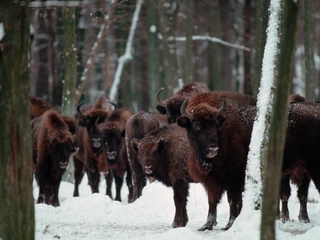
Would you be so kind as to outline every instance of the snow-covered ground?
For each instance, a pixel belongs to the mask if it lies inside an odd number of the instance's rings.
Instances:
[[[173,194],[172,189],[165,186],[158,182],[151,183],[144,188],[142,196],[135,203],[127,204],[127,188],[125,184],[122,191],[123,203],[117,202],[104,195],[105,191],[105,181],[100,182],[100,194],[92,194],[85,177],[80,187],[80,197],[72,198],[73,184],[65,182],[61,183],[59,195],[60,201],[60,207],[54,207],[43,204],[35,204],[36,232],[36,240],[59,239],[71,240],[86,239],[91,240],[114,239],[119,240],[123,239],[140,240],[146,239],[167,240],[181,239],[185,240],[210,239],[220,240],[239,239],[248,240],[259,239],[260,211],[251,211],[244,208],[232,227],[227,232],[221,229],[227,224],[229,213],[228,203],[225,194],[218,208],[218,225],[211,231],[200,232],[196,230],[205,223],[208,209],[207,198],[204,188],[199,184],[191,184],[188,202],[188,214],[189,220],[187,227],[174,229],[170,226],[173,220],[174,212]],[[320,239],[320,211],[319,194],[312,183],[310,190],[308,207],[311,223],[305,224],[298,221],[299,204],[296,195],[296,188],[293,187],[289,205],[291,216],[291,221],[284,224],[277,220],[277,239],[282,240],[292,239],[297,240],[311,240]],[[34,195],[36,200],[38,194],[38,187],[34,182]]]

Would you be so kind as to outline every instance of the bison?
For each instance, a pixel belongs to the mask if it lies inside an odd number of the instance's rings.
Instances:
[[[187,199],[189,191],[189,184],[192,180],[188,172],[188,164],[187,160],[189,153],[189,148],[186,136],[186,131],[175,124],[170,124],[172,125],[165,126],[151,132],[145,137],[140,140],[133,139],[133,147],[138,153],[138,157],[146,176],[154,178],[158,180],[168,187],[172,187],[174,192],[174,201],[176,210],[173,222],[171,227],[182,227],[186,226],[188,219],[186,205],[187,207]]]
[[[39,194],[37,203],[44,203],[55,206],[59,206],[58,192],[62,176],[67,166],[71,154],[75,152],[76,148],[73,135],[76,123],[75,119],[70,118],[66,121],[64,117],[54,110],[48,110],[41,116],[32,120],[31,124],[32,128],[33,154],[33,161],[35,165],[35,177],[39,185]]]
[[[142,139],[146,134],[150,132],[159,128],[160,126],[160,122],[156,114],[142,111],[140,111],[129,118],[125,126],[125,137],[127,149],[127,153],[130,165],[132,171],[133,193],[131,201],[135,201],[142,194],[142,190],[146,184],[146,177],[144,173],[143,169],[138,159],[137,152],[133,149],[133,145],[132,141],[134,138],[138,140]]]
[[[54,107],[52,106],[46,101],[40,98],[33,96],[29,96],[30,104],[31,102],[30,112],[31,116],[31,120],[35,118],[40,117],[43,113],[47,111],[47,110],[54,109]]]
[[[180,108],[182,104],[185,99],[194,96],[199,93],[209,92],[209,90],[204,84],[196,82],[192,83],[186,85],[171,97],[163,101],[160,100],[160,95],[161,91],[165,88],[162,88],[158,91],[157,96],[158,105],[156,107],[158,111],[162,114],[167,115],[168,124],[175,123],[178,117],[181,116],[180,109]]]
[[[198,94],[188,102],[188,98],[181,107],[182,116],[177,121],[178,125],[187,130],[187,136],[190,146],[190,153],[188,159],[188,166],[190,175],[194,181],[202,183],[206,190],[208,195],[209,209],[207,221],[200,230],[211,230],[217,223],[217,206],[221,199],[223,193],[226,191],[230,208],[230,215],[229,220],[224,229],[230,228],[242,209],[242,194],[244,190],[245,176],[247,157],[255,113],[255,109],[256,99],[250,96],[229,92],[219,91],[215,92]]]
[[[108,166],[112,169],[112,172],[114,176],[116,187],[116,196],[114,200],[121,201],[121,190],[123,182],[124,175],[126,174],[126,181],[129,191],[128,201],[131,202],[132,196],[132,176],[131,169],[129,163],[126,149],[125,136],[125,125],[128,120],[134,113],[130,110],[125,108],[121,108],[112,112],[106,121],[98,125],[98,127],[102,141],[107,159]]]
[[[107,184],[106,194],[112,199],[111,189],[112,179],[112,175],[109,170],[104,152],[104,147],[98,125],[106,120],[112,110],[111,104],[106,97],[100,96],[93,106],[80,104],[77,108],[77,112],[76,116],[79,126],[77,133],[77,139],[79,146],[79,150],[73,157],[75,169],[74,168],[75,186],[73,196],[79,196],[79,185],[86,171],[87,174],[92,193],[99,193],[100,173],[104,173]]]

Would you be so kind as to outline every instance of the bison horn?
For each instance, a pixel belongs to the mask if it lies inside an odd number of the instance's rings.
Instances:
[[[162,90],[163,92],[164,88],[163,86],[158,92],[156,96],[157,101],[160,106],[166,108],[166,104],[162,101],[160,99],[160,94]]]
[[[188,112],[185,110],[188,103],[189,98],[187,98],[183,103],[180,108],[180,111],[183,116],[189,119],[192,119],[192,114]]]
[[[77,109],[76,109],[80,116],[82,116],[83,115],[80,109],[81,107],[84,103],[80,103],[77,107]]]
[[[139,141],[138,139],[134,138],[133,137],[132,142],[137,146],[138,146],[140,142]]]
[[[114,108],[114,110],[117,110],[118,109],[118,105],[117,104],[113,102],[109,102],[109,104],[111,104]]]
[[[159,137],[159,139],[155,142],[158,144],[163,141],[165,140],[161,137]]]
[[[225,100],[221,100],[223,101],[223,105],[219,108],[218,113],[221,114],[226,108],[226,104]]]
[[[100,117],[98,117],[95,122],[95,126],[100,130],[100,127],[98,123],[100,119]]]

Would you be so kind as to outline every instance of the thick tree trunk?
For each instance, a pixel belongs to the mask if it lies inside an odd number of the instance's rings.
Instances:
[[[65,8],[64,11],[64,52],[65,74],[63,89],[62,104],[61,111],[63,115],[69,116],[73,116],[75,111],[76,91],[77,63],[76,65],[77,60],[76,43],[75,13],[75,8]],[[63,181],[74,182],[73,174],[74,170],[73,162],[74,161],[70,160],[67,168],[63,176]]]
[[[286,135],[287,120],[287,100],[291,86],[293,71],[293,59],[295,44],[295,34],[297,25],[298,9],[298,3],[293,1],[279,0],[271,1],[270,11],[278,11],[272,8],[277,5],[280,5],[280,10],[278,18],[278,34],[279,38],[276,59],[275,75],[274,75],[276,84],[275,89],[274,100],[272,104],[272,111],[271,118],[269,139],[267,147],[267,160],[264,183],[263,193],[261,231],[261,239],[270,240],[275,239],[275,220],[277,213],[279,197],[279,190],[282,167],[284,147]]]
[[[316,91],[316,72],[314,58],[313,37],[312,8],[312,1],[310,1],[304,0],[304,32],[305,66],[305,97],[311,101],[315,100]]]
[[[166,85],[166,92],[167,96],[172,96],[177,89],[179,85],[178,81],[180,74],[178,68],[177,58],[176,51],[176,42],[175,38],[176,28],[176,19],[178,11],[178,0],[159,0],[160,16],[160,30],[162,37],[163,57],[162,62],[163,60],[163,68],[164,78],[166,82],[165,87]]]
[[[251,5],[251,0],[245,0],[243,13],[244,21],[244,45],[248,47],[252,46],[251,45],[251,28],[252,30],[251,23],[251,14],[252,10]],[[253,51],[245,51],[243,52],[244,56],[244,94],[252,95],[253,93],[253,88],[251,76],[251,52]]]
[[[192,38],[193,32],[193,21],[194,13],[193,8],[194,10],[194,4],[193,0],[190,0],[185,2],[186,6],[186,46],[184,64],[183,68],[184,82],[185,84],[193,82],[193,74],[194,70],[193,63],[193,42]]]
[[[34,213],[34,204],[32,183],[33,179],[33,166],[31,150],[31,138],[29,104],[29,79],[28,56],[29,37],[30,35],[29,1],[27,0],[24,5],[9,1],[0,3],[1,15],[1,20],[4,24],[5,34],[3,41],[3,47],[0,51],[0,117],[3,128],[0,132],[0,160],[1,164],[0,171],[0,239],[7,240],[30,240],[34,239],[35,228]]]

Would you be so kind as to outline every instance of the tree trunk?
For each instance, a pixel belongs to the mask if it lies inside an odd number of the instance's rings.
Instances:
[[[65,75],[63,89],[62,105],[61,110],[62,114],[68,116],[72,117],[75,111],[76,88],[77,66],[76,62],[77,60],[76,43],[75,12],[75,8],[71,7],[72,8],[65,8],[64,11],[64,55],[65,71]],[[73,162],[72,159],[69,163],[67,168],[63,176],[63,181],[74,182],[73,174],[74,170]]]
[[[147,8],[147,20],[148,28],[147,26],[148,34],[148,71],[149,87],[150,109],[153,110],[157,105],[156,97],[155,96],[158,90],[163,86],[160,81],[159,63],[160,61],[159,41],[158,36],[159,28],[157,7],[156,9],[155,1],[151,0],[146,0]]]
[[[186,46],[184,64],[183,68],[184,78],[184,82],[185,84],[193,82],[193,74],[194,70],[193,63],[193,42],[192,38],[193,32],[193,19],[194,13],[193,8],[194,10],[194,5],[193,0],[185,1],[186,7]]]
[[[258,90],[260,84],[262,72],[262,60],[264,52],[266,40],[266,32],[268,21],[268,9],[270,4],[270,0],[257,0],[255,5],[256,11],[256,49],[254,65],[254,69],[253,90],[253,96],[257,96]]]
[[[0,132],[0,160],[1,164],[0,171],[0,239],[7,240],[30,240],[34,239],[35,230],[33,188],[32,189],[33,173],[33,166],[31,150],[31,137],[29,103],[29,79],[28,56],[28,50],[30,35],[29,1],[27,0],[24,5],[9,1],[0,3],[0,7],[2,15],[0,20],[4,23],[5,35],[3,42],[3,46],[0,50],[0,117],[3,128]]]
[[[281,175],[285,140],[286,136],[287,118],[287,101],[291,86],[293,71],[293,59],[295,44],[295,34],[297,25],[298,13],[298,2],[282,0],[271,1],[270,14],[270,19],[272,19],[272,12],[278,12],[278,16],[274,17],[278,19],[278,44],[276,56],[275,74],[274,76],[276,84],[275,89],[274,100],[272,104],[272,109],[269,139],[267,147],[267,160],[264,183],[262,207],[261,226],[261,239],[270,240],[275,239],[275,220],[277,213],[279,197],[279,190]],[[279,4],[280,10],[278,11],[277,8]],[[271,21],[269,19],[269,27]],[[267,35],[269,37],[275,37]]]
[[[316,89],[316,72],[313,51],[314,53],[313,42],[313,34],[312,13],[312,1],[310,1],[304,0],[304,32],[305,66],[305,97],[311,101],[315,100],[316,95],[315,91]]]
[[[178,88],[178,81],[180,74],[178,71],[178,67],[176,51],[176,42],[175,38],[176,28],[176,19],[178,11],[178,4],[177,0],[159,0],[160,18],[160,31],[162,36],[163,58],[163,68],[164,78],[166,82],[165,87],[166,85],[166,92],[167,96],[172,96]]]
[[[253,93],[253,88],[251,76],[251,51],[243,51],[244,57],[244,94],[252,95]],[[243,13],[244,21],[244,45],[248,47],[252,46],[251,45],[251,10],[252,12],[251,4],[251,0],[245,0]]]

